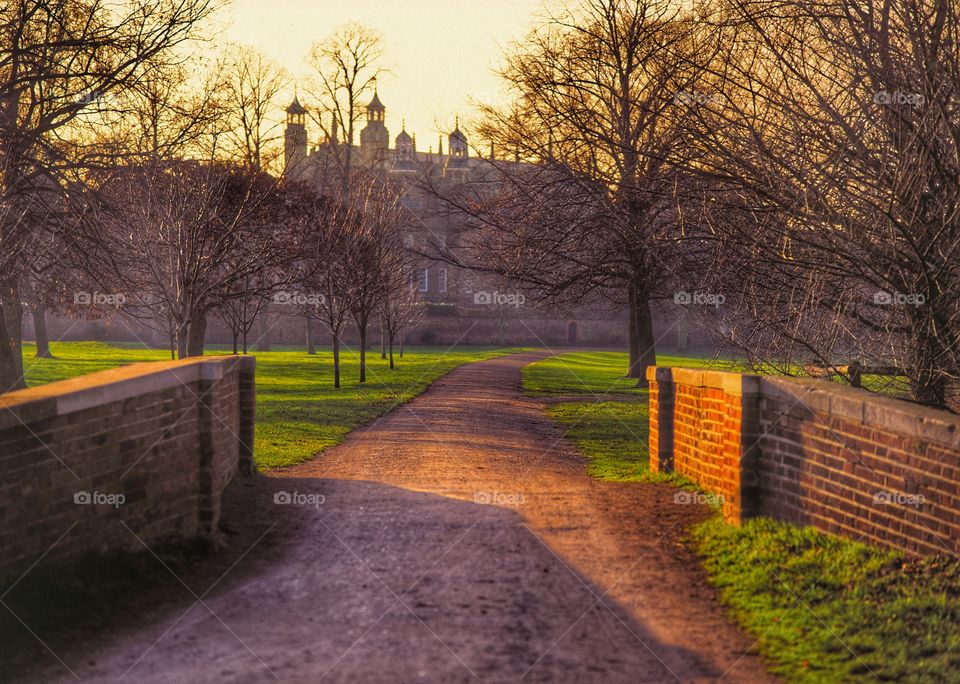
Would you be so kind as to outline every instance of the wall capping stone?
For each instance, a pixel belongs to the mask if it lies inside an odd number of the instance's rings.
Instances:
[[[138,362],[0,395],[0,429],[28,422],[65,415],[148,393],[188,385],[201,379],[215,380],[223,377],[234,364],[255,364],[255,357],[229,356],[206,356],[174,361]]]

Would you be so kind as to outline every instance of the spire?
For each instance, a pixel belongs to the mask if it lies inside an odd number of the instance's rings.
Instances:
[[[385,110],[385,107],[381,101],[378,94],[378,89],[376,84],[376,80],[374,78],[374,82],[375,90],[374,95],[367,107],[368,110],[383,111]]]
[[[300,104],[296,93],[292,102],[286,110],[288,114],[293,114],[298,115],[307,113],[306,109]]]

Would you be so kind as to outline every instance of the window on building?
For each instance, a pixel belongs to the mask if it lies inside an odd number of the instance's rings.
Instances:
[[[419,272],[419,279],[418,288],[420,292],[427,292],[429,288],[429,272],[427,268],[421,268]]]
[[[438,275],[438,288],[439,292],[443,293],[447,293],[447,273],[448,273],[446,268],[440,268]]]
[[[473,294],[473,288],[471,280],[468,278],[463,280],[463,294]]]

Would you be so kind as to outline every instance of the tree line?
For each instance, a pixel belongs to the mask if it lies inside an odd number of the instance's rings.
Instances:
[[[93,2],[16,0],[0,10],[0,275],[0,392],[24,387],[21,329],[26,306],[35,322],[38,356],[50,355],[45,329],[48,310],[88,316],[121,311],[168,338],[172,358],[203,354],[208,319],[220,317],[233,333],[234,352],[246,351],[255,322],[269,306],[277,315],[325,323],[332,336],[336,387],[340,385],[339,357],[345,325],[355,325],[361,337],[360,381],[366,381],[366,344],[371,326],[379,324],[393,368],[393,346],[418,319],[423,308],[411,285],[413,264],[400,240],[411,219],[400,200],[400,190],[380,175],[357,169],[338,170],[337,182],[299,184],[282,178],[274,113],[287,80],[283,72],[251,49],[232,45],[214,60],[202,57],[217,5],[205,0],[136,0],[116,6]]]
[[[431,256],[515,282],[545,304],[591,306],[602,301],[627,308],[631,375],[641,382],[656,357],[655,310],[680,308],[757,367],[791,372],[813,363],[847,375],[849,364],[893,366],[906,376],[915,401],[956,411],[960,389],[960,2],[956,0],[695,0],[569,0],[510,48],[500,73],[510,96],[504,106],[482,106],[476,128],[487,164],[468,184],[439,185],[427,174],[420,182],[464,222],[455,247]],[[283,73],[243,48],[209,68],[195,69],[215,6],[204,0],[138,0],[108,9],[98,3],[14,1],[0,8],[0,380],[5,388],[23,384],[19,338],[25,301],[35,315],[80,289],[125,295],[121,308],[163,326],[178,357],[201,348],[207,315],[222,316],[242,341],[277,293],[304,295],[303,316],[323,321],[337,345],[345,325],[354,325],[365,342],[372,320],[386,330],[417,315],[394,229],[408,219],[389,180],[355,167],[352,142],[364,101],[375,87],[382,52],[375,34],[349,26],[314,48],[310,114],[335,148],[322,183],[300,188],[266,173],[277,151],[268,113],[284,82]]]
[[[484,106],[478,126],[491,153],[488,173],[469,190],[445,193],[447,205],[471,217],[456,260],[463,265],[508,276],[549,301],[580,304],[605,299],[628,307],[632,376],[643,382],[646,367],[656,362],[653,311],[682,307],[688,320],[709,320],[703,332],[716,331],[725,347],[761,368],[793,373],[810,364],[824,366],[851,380],[847,364],[893,366],[907,378],[913,400],[960,411],[960,3],[954,0],[704,0],[686,4],[661,0],[574,0],[552,14],[510,50],[501,74],[512,96],[506,106]]]

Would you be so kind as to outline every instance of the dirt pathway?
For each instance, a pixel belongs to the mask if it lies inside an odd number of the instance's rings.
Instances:
[[[583,459],[562,440],[536,400],[521,396],[520,368],[543,354],[525,354],[472,364],[453,371],[424,394],[349,437],[342,445],[280,476],[255,478],[232,498],[225,516],[239,530],[232,545],[241,548],[229,566],[184,578],[180,599],[130,617],[127,625],[70,667],[81,680],[152,682],[513,682],[771,682],[751,648],[751,642],[726,619],[696,562],[681,542],[683,527],[707,515],[700,507],[675,504],[671,487],[597,482],[586,476]],[[45,681],[77,681],[55,663],[39,676]]]

